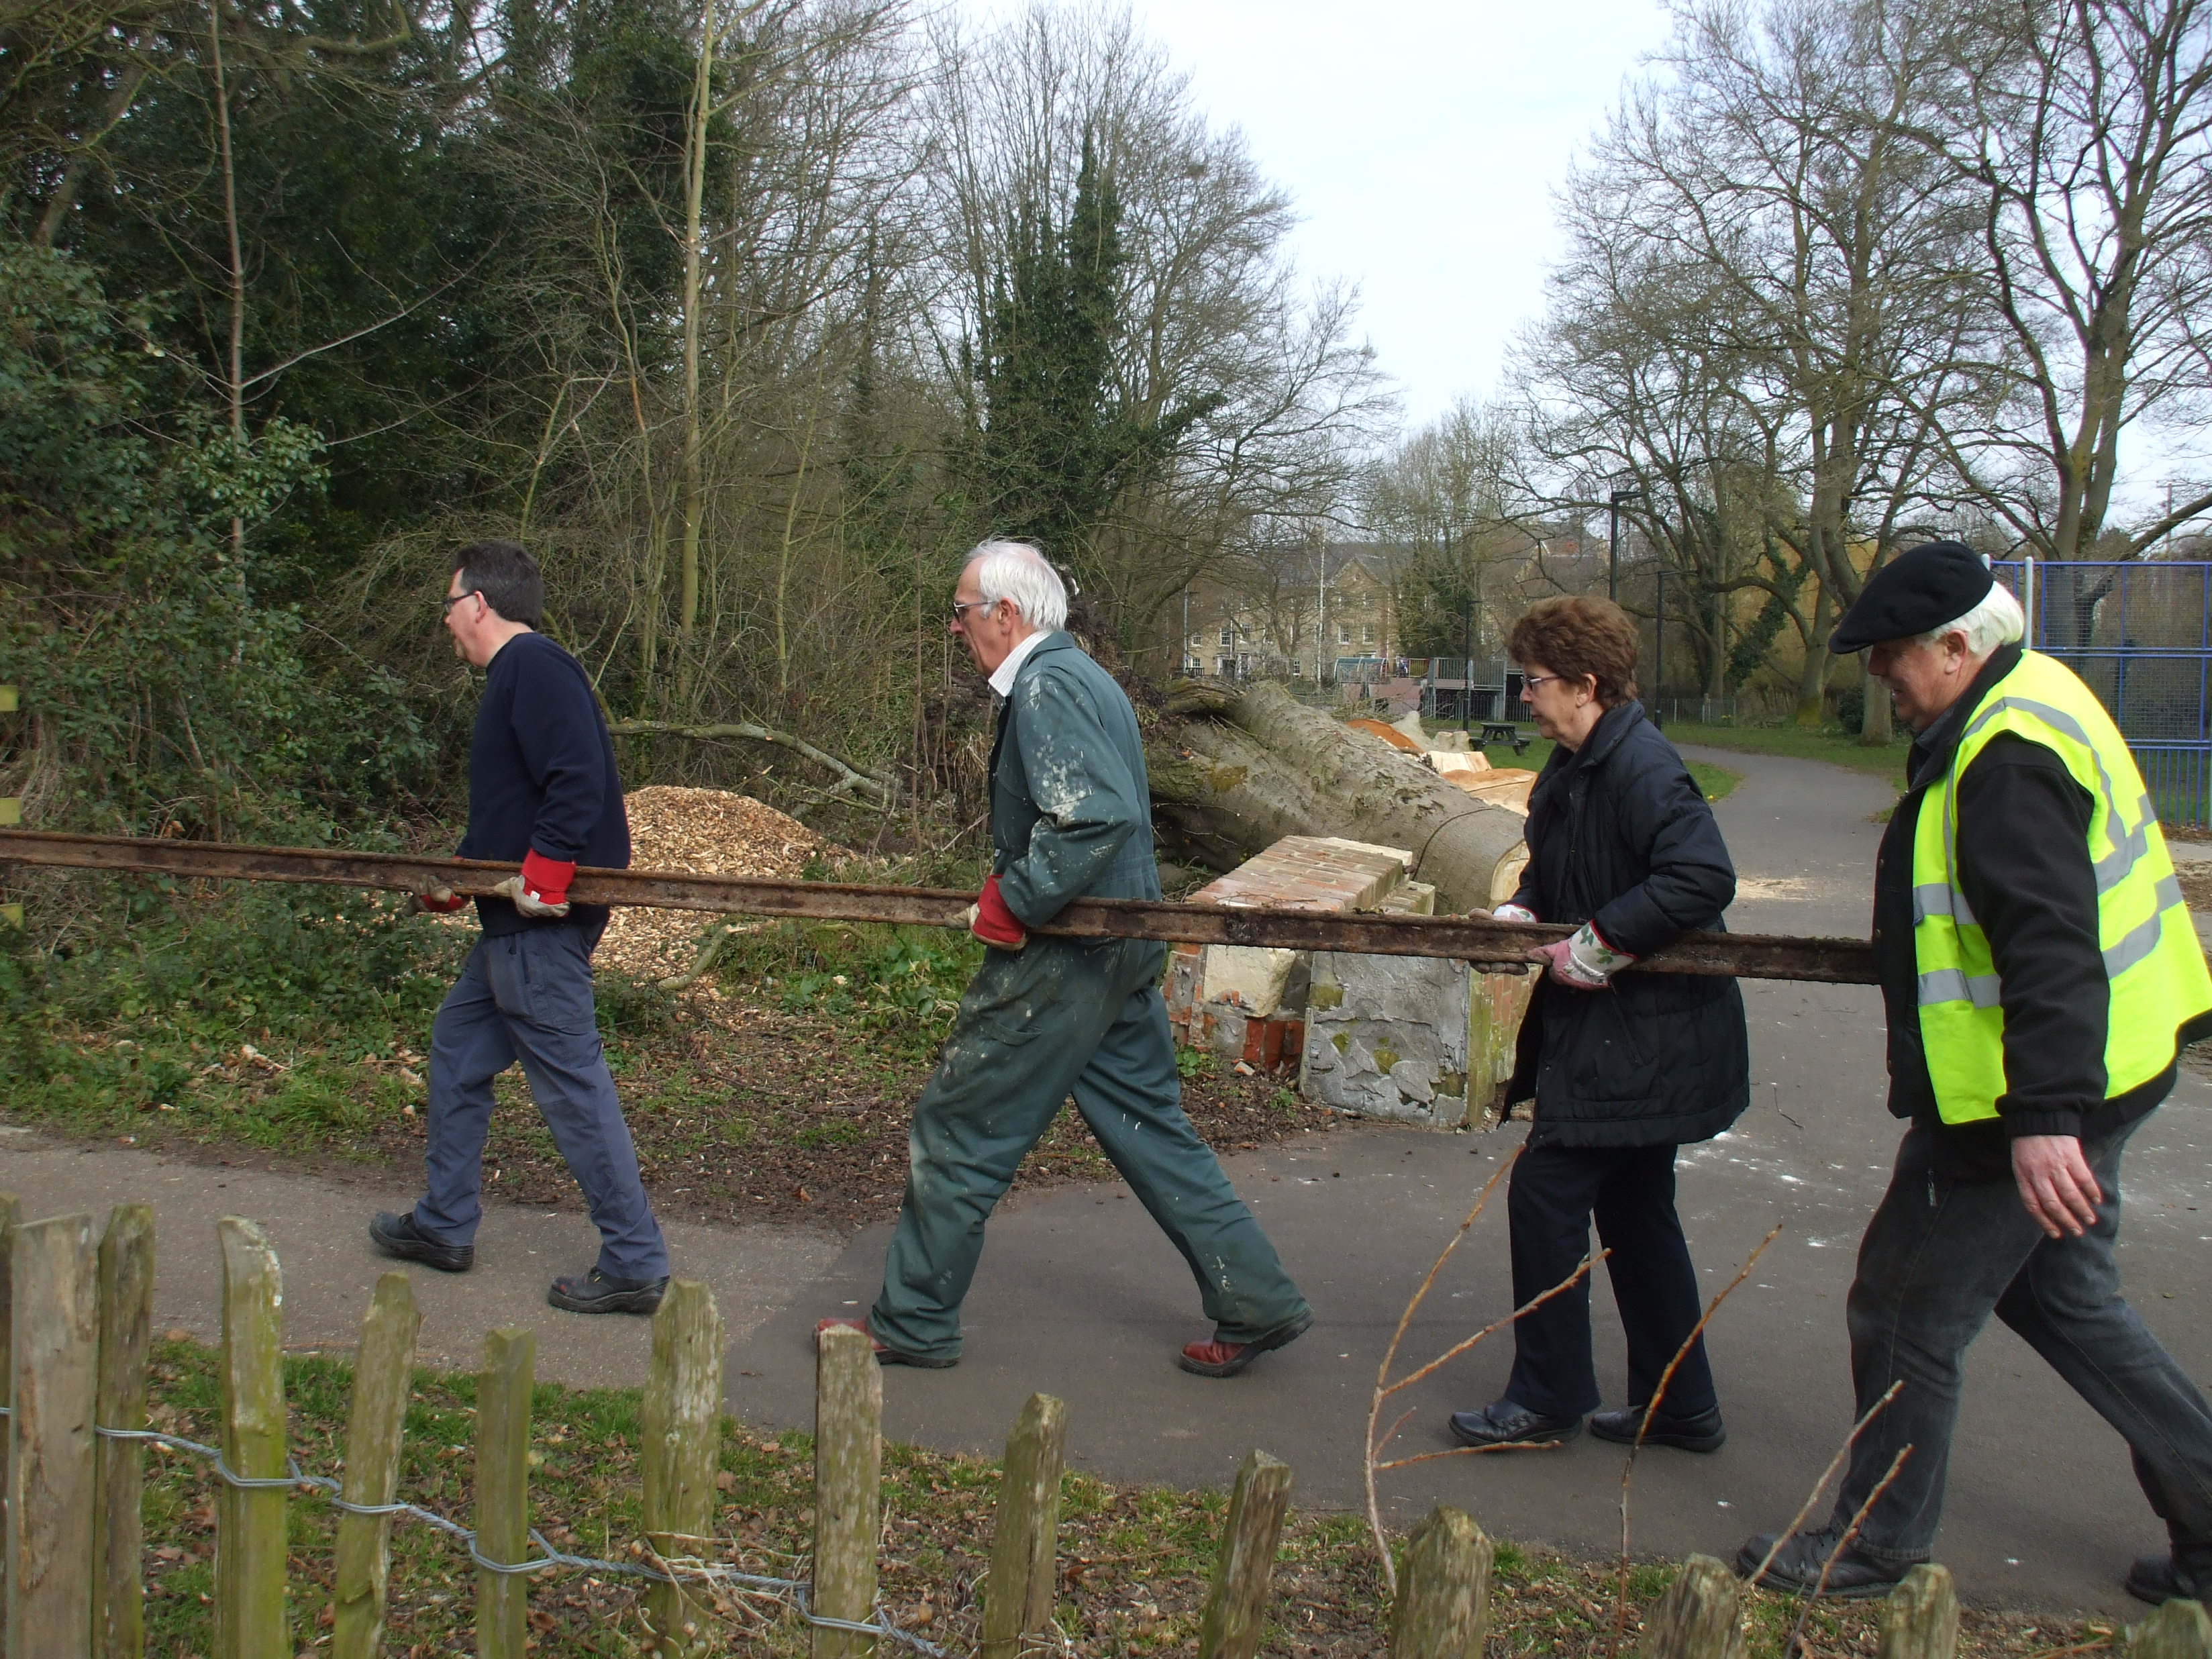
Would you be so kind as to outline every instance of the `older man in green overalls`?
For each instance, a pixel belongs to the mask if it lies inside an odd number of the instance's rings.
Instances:
[[[971,915],[972,930],[991,947],[963,997],[951,1037],[917,1106],[910,1133],[909,1177],[880,1293],[865,1322],[882,1361],[943,1369],[957,1363],[962,1346],[958,1314],[981,1254],[986,1218],[1071,1093],[1103,1151],[1190,1266],[1214,1336],[1184,1346],[1177,1363],[1200,1376],[1231,1376],[1308,1329],[1312,1314],[1265,1235],[1182,1112],[1174,1045],[1159,988],[1166,947],[1154,942],[1030,936],[1078,896],[1159,898],[1145,762],[1133,710],[1118,684],[1066,634],[1066,587],[1037,550],[1023,543],[986,543],[969,556],[956,592],[952,626],[1001,699],[991,765],[994,869]]]

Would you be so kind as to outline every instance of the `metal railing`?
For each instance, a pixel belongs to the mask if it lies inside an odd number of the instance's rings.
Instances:
[[[2069,666],[2100,699],[2130,745],[2161,821],[2197,828],[2212,824],[2212,562],[2055,562],[2025,559],[1995,562],[1993,571],[2021,600],[2027,619],[2027,643]]]

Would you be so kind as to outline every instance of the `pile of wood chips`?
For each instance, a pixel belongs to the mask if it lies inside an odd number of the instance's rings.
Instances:
[[[632,842],[632,868],[795,880],[811,859],[850,856],[795,819],[741,793],[704,788],[654,785],[625,796]],[[717,919],[705,912],[617,908],[595,955],[595,966],[647,981],[682,974],[692,965],[700,938]]]

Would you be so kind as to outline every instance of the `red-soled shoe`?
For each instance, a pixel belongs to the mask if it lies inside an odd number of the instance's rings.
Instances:
[[[1181,1369],[1195,1375],[1224,1378],[1236,1376],[1249,1367],[1260,1355],[1285,1346],[1311,1328],[1312,1316],[1308,1312],[1248,1343],[1237,1344],[1212,1340],[1194,1342],[1184,1346],[1176,1361]]]

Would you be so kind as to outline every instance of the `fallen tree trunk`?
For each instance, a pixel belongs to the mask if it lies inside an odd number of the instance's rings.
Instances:
[[[1324,712],[1301,705],[1273,682],[1232,689],[1184,681],[1170,688],[1166,715],[1150,733],[1146,757],[1162,850],[1212,869],[1228,870],[1288,835],[1325,836],[1405,848],[1414,854],[1412,878],[1437,886],[1439,912],[1484,911],[1510,898],[1526,855],[1521,814],[1477,800],[1406,753],[1351,729]]]

